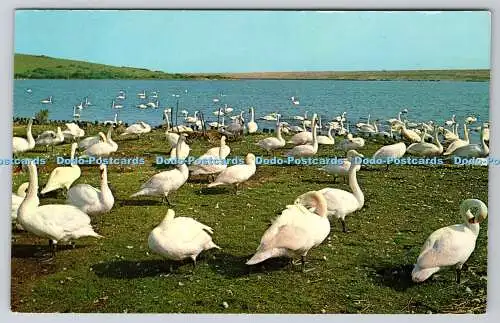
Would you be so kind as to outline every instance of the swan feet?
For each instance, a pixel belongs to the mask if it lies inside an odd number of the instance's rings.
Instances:
[[[46,263],[51,262],[55,259],[57,243],[52,240],[49,240],[49,255],[44,257],[41,259],[40,260],[41,263]]]
[[[173,207],[176,205],[174,204],[173,204],[168,200],[167,196],[163,196],[162,199],[162,203],[166,203],[168,206]]]
[[[342,231],[345,233],[350,233],[353,231],[351,231],[347,228],[345,220],[341,219],[339,219],[342,225]]]

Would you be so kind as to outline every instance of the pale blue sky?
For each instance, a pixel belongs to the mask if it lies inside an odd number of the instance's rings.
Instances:
[[[273,11],[183,11],[55,10],[17,10],[15,22],[15,52],[33,54],[95,62],[120,66],[131,66],[171,72],[238,72],[261,71],[376,70],[471,68],[490,68],[490,42],[491,38],[490,13],[485,11],[467,12],[355,12]]]

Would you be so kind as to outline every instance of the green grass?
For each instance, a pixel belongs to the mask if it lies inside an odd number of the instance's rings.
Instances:
[[[206,76],[201,75],[193,76],[176,73],[166,73],[162,71],[152,71],[144,68],[120,67],[93,63],[82,61],[54,58],[43,55],[38,55],[14,54],[14,78],[19,79],[188,79],[211,78],[222,78],[216,75]]]
[[[207,189],[203,179],[191,179],[171,197],[177,216],[190,216],[214,228],[213,240],[223,249],[202,253],[194,274],[188,261],[169,274],[169,262],[148,251],[147,235],[163,218],[167,209],[157,197],[129,198],[149,177],[165,167],[153,165],[156,154],[167,155],[163,131],[156,130],[138,140],[118,139],[119,150],[116,156],[144,156],[148,163],[144,166],[110,166],[108,178],[115,192],[116,205],[108,214],[92,217],[97,231],[106,237],[102,240],[82,239],[76,242],[77,248],[61,248],[54,263],[48,264],[39,263],[34,253],[46,250],[47,241],[25,232],[14,232],[12,239],[12,310],[24,312],[143,312],[194,313],[394,313],[484,313],[486,308],[487,268],[487,221],[483,222],[475,250],[468,262],[469,268],[462,276],[462,285],[455,284],[454,269],[442,270],[433,279],[421,284],[412,284],[409,275],[422,244],[431,232],[443,226],[461,222],[458,209],[463,198],[478,198],[488,203],[488,168],[449,166],[409,166],[393,167],[387,172],[382,169],[364,167],[357,175],[367,201],[363,209],[346,218],[352,233],[342,233],[339,223],[332,221],[332,230],[326,241],[309,253],[306,273],[302,273],[299,266],[289,271],[285,258],[266,261],[264,266],[247,267],[244,262],[252,255],[271,220],[299,195],[307,191],[330,186],[350,190],[343,182],[333,184],[330,177],[310,166],[258,166],[256,174],[243,187],[239,195],[234,195],[231,187]],[[247,152],[262,153],[253,143],[265,135],[245,136],[241,141],[229,142],[232,156],[244,156]],[[98,166],[84,166],[78,182],[99,186]],[[192,155],[198,155],[214,144],[200,138],[191,140]],[[39,170],[39,182],[42,187],[55,163],[51,162]],[[322,146],[319,156],[344,156],[341,152]],[[49,198],[42,198],[40,203],[64,203],[60,192]],[[26,173],[13,174],[14,189],[28,178]],[[369,157],[381,144],[370,143],[360,152]],[[69,155],[69,143],[56,148],[56,154]],[[26,153],[25,157],[42,156],[54,158],[43,151]],[[24,127],[14,127],[15,135],[25,135]],[[34,126],[35,135],[47,127]],[[94,135],[100,128],[94,128],[86,132]],[[230,305],[226,310],[222,305],[223,301]]]
[[[19,79],[319,79],[342,80],[364,80],[377,81],[396,80],[429,81],[451,80],[462,81],[490,81],[490,69],[436,70],[412,70],[390,71],[354,71],[350,72],[342,71],[294,72],[264,72],[242,73],[196,73],[174,74],[161,71],[153,71],[141,68],[123,67],[92,63],[82,61],[54,58],[43,55],[14,54],[14,78]]]

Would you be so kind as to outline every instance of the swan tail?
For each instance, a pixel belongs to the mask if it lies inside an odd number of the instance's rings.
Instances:
[[[266,260],[270,258],[278,257],[287,255],[287,253],[285,249],[279,248],[274,248],[266,250],[260,251],[259,251],[250,259],[246,262],[246,265],[252,265],[257,264]]]
[[[438,267],[424,268],[420,268],[416,263],[412,272],[412,280],[415,282],[422,282],[428,279],[431,275],[440,270],[440,268]]]
[[[219,250],[223,249],[217,245],[212,241],[210,241],[207,246],[206,250],[210,249],[214,249],[214,248]]]
[[[141,190],[129,196],[131,197],[135,197],[140,196],[147,195],[147,191],[145,190]]]

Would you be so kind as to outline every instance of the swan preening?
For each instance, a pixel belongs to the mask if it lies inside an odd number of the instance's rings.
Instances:
[[[36,145],[45,146],[48,151],[48,146],[52,146],[53,150],[54,146],[60,144],[64,142],[64,135],[62,132],[60,127],[57,127],[57,131],[55,132],[50,130],[46,131],[45,131],[37,137],[35,141]]]
[[[188,180],[189,172],[187,165],[183,162],[177,164],[175,169],[161,172],[153,176],[145,183],[141,187],[139,191],[131,195],[131,197],[141,196],[145,195],[150,196],[161,196],[164,201],[171,205],[170,201],[168,199],[169,192],[174,192],[182,186]],[[177,148],[180,148],[182,143],[185,139],[185,135],[181,135],[177,143]],[[179,156],[177,156],[177,160],[180,161]]]
[[[254,154],[248,153],[245,159],[245,164],[235,165],[228,167],[221,172],[217,177],[214,182],[208,184],[208,188],[220,185],[235,185],[235,192],[238,193],[238,188],[240,184],[246,181],[255,174],[256,168],[256,159]]]
[[[99,166],[100,172],[100,177],[101,181],[99,190],[90,185],[86,184],[79,184],[74,186],[69,189],[66,202],[77,207],[84,212],[91,215],[105,213],[109,211],[113,207],[114,201],[113,195],[108,185],[107,176],[107,168],[106,164],[102,164]]]
[[[467,199],[462,202],[460,206],[460,213],[465,223],[448,226],[437,230],[432,233],[425,242],[412,272],[412,278],[414,282],[422,282],[429,278],[430,276],[444,267],[455,266],[456,270],[456,281],[460,284],[460,275],[462,266],[468,259],[474,250],[479,232],[480,228],[480,224],[487,216],[488,210],[486,205],[481,201],[477,199]]]
[[[25,182],[18,187],[17,193],[12,193],[11,210],[11,219],[12,223],[16,223],[16,225],[18,229],[22,229],[22,226],[17,223],[17,214],[19,207],[23,201],[26,196],[26,192],[28,188],[29,184],[29,182]]]
[[[142,121],[139,122],[128,127],[125,130],[121,135],[135,134],[139,137],[141,134],[150,132],[151,130],[151,126],[148,124]]]
[[[327,215],[327,203],[322,193],[316,191],[312,191],[302,195],[301,203],[290,205],[277,217],[263,235],[259,246],[253,257],[246,262],[247,266],[259,263],[267,259],[277,257],[290,257],[301,256],[302,265],[303,271],[305,267],[305,261],[308,251],[312,248],[321,244],[328,235],[330,231],[330,227]],[[301,204],[306,203],[311,206],[310,210]]]
[[[102,237],[93,230],[89,216],[76,207],[71,205],[53,204],[39,206],[39,200],[37,195],[38,187],[37,169],[35,163],[32,162],[28,164],[29,176],[29,185],[26,197],[19,207],[18,212],[17,220],[25,230],[38,236],[49,240],[49,248],[53,258],[55,256],[56,244],[60,241],[65,242],[83,237],[94,237],[98,238]]]
[[[361,209],[364,205],[364,195],[358,183],[356,175],[361,166],[355,162],[356,157],[363,157],[363,155],[355,151],[351,151],[350,155],[352,158],[349,169],[349,185],[353,193],[335,188],[325,188],[319,191],[324,197],[327,203],[327,215],[337,217],[341,223],[344,232],[347,232],[347,227],[345,221],[345,217],[357,210]],[[307,208],[312,206],[307,204],[310,200],[307,195],[301,195],[296,199],[295,203],[305,205]]]
[[[48,180],[45,186],[40,193],[45,194],[52,191],[63,188],[66,188],[66,192],[70,187],[80,176],[81,172],[80,168],[77,163],[72,163],[71,166],[65,166],[57,167],[51,172]],[[77,143],[72,143],[71,150],[71,160],[74,160],[77,147]]]
[[[169,209],[166,215],[160,224],[152,230],[149,236],[148,241],[149,248],[154,252],[162,256],[167,259],[178,261],[189,258],[193,261],[193,266],[196,267],[196,258],[202,251],[215,248],[220,249],[212,240],[213,229],[189,217],[175,217],[175,210]]]

